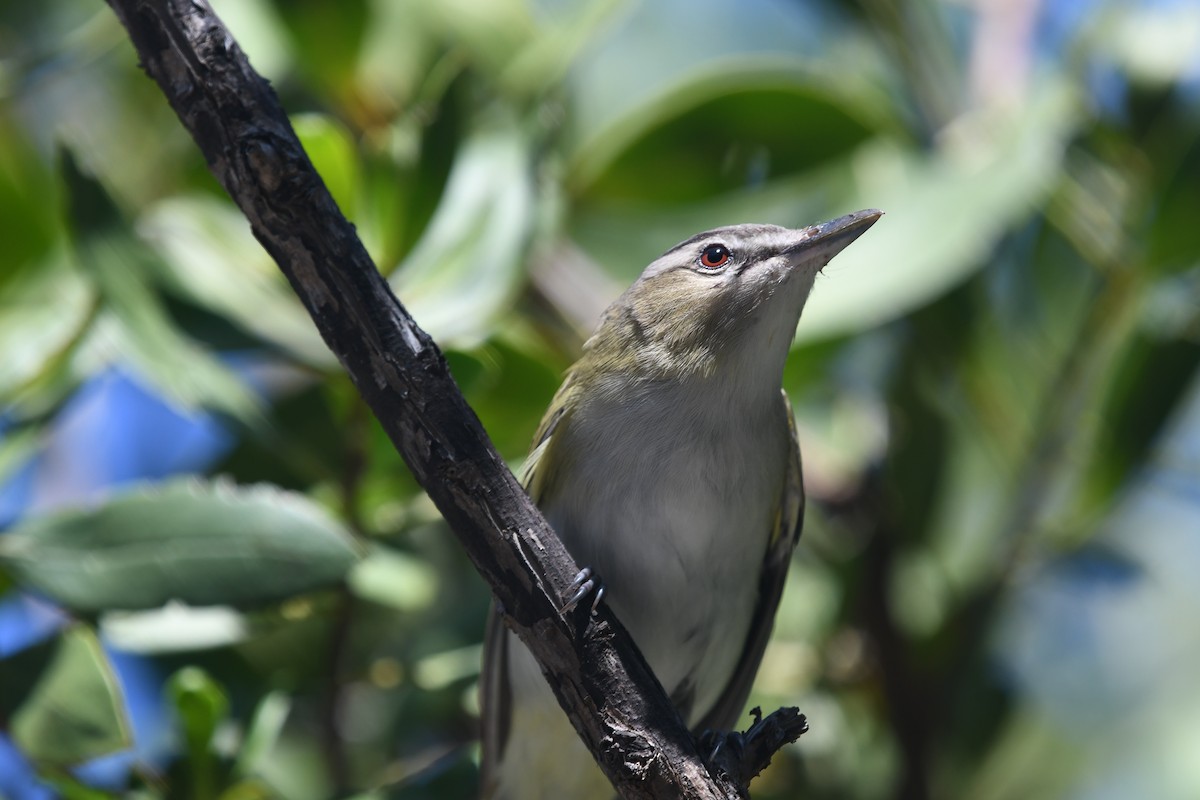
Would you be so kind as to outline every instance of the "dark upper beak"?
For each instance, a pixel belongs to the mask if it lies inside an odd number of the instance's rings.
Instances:
[[[822,268],[835,256],[860,236],[882,216],[884,212],[874,209],[865,209],[822,223],[795,231],[800,238],[785,250],[785,253],[793,256],[795,264],[816,264],[818,269]]]

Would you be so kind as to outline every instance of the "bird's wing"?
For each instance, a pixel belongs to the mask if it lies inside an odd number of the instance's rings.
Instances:
[[[508,644],[511,639],[494,602],[485,629],[482,668],[480,683],[482,756],[481,765],[481,797],[488,798],[495,789],[500,759],[506,745],[511,725],[511,692],[508,674]],[[522,471],[522,483],[535,505],[540,503],[545,485],[545,470],[538,469],[553,441],[554,433],[568,414],[564,394],[573,390],[573,383],[568,375],[535,434],[534,445]]]
[[[802,479],[800,453],[791,404],[785,392],[783,397],[790,440],[788,461],[780,499],[775,517],[774,530],[768,545],[760,580],[759,593],[751,628],[747,635],[742,654],[733,675],[716,703],[696,725],[695,730],[730,730],[742,712],[769,639],[790,563],[792,553],[801,533],[804,508],[804,493]]]

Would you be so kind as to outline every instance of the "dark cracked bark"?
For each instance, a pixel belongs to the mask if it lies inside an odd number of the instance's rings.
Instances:
[[[746,796],[742,779],[726,774],[710,775],[684,725],[625,630],[603,605],[588,621],[589,604],[565,617],[557,611],[578,568],[497,453],[452,379],[440,351],[400,305],[310,163],[268,83],[251,68],[243,52],[204,0],[107,0],[128,32],[145,71],[155,80],[205,156],[208,166],[248,219],[254,234],[282,269],[318,327],[423,488],[429,494],[504,609],[505,620],[535,655],[565,711],[617,790],[625,798],[725,798]],[[773,750],[744,771],[747,780],[768,762]]]

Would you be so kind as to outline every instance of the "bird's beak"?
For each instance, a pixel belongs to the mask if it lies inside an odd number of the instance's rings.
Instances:
[[[835,256],[860,236],[880,218],[883,212],[875,209],[865,209],[822,223],[795,231],[798,237],[796,242],[785,249],[784,254],[788,255],[794,266],[809,265],[821,269]]]

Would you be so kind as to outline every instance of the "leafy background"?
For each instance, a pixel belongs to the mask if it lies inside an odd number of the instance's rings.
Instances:
[[[255,66],[273,82],[324,179],[405,303],[445,349],[455,375],[504,455],[517,465],[557,382],[603,307],[656,254],[699,229],[743,220],[802,225],[872,205],[888,215],[827,270],[804,317],[786,377],[801,431],[811,508],[754,702],[801,705],[813,729],[754,784],[757,798],[1193,798],[1200,795],[1200,582],[1200,7],[1187,0],[742,0],[443,0],[213,0]],[[477,669],[487,593],[149,80],[108,8],[91,0],[0,5],[0,736],[0,795],[12,798],[469,798],[476,777]]]

